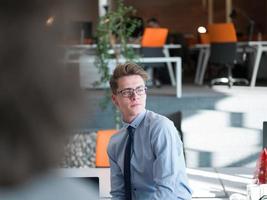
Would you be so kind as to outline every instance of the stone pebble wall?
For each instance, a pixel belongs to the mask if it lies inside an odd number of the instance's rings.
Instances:
[[[96,136],[97,136],[96,132],[82,131],[75,131],[74,135],[70,140],[68,144],[65,148],[65,154],[61,163],[60,167],[67,168],[84,168],[95,167],[95,158],[96,140]]]

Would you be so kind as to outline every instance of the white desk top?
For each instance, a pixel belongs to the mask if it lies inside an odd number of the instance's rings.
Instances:
[[[244,41],[237,42],[238,45],[243,45],[256,46],[258,45],[265,46],[267,45],[267,41],[246,41],[248,42]],[[191,48],[203,48],[208,47],[211,45],[207,44],[197,44]]]
[[[239,193],[245,195],[246,195],[246,185],[252,183],[253,175],[255,169],[249,168],[216,168],[217,173],[221,181],[228,196],[229,196],[234,193]]]
[[[66,45],[63,47],[68,48],[78,48],[89,49],[93,49],[97,47],[97,45],[95,44],[78,44],[74,45]],[[180,44],[166,44],[162,47],[169,49],[176,48],[180,48],[183,46]],[[141,48],[141,45],[139,44],[126,44],[130,47],[135,48]],[[119,47],[120,45],[118,44],[115,46]]]
[[[193,193],[192,197],[195,198],[195,197],[200,198],[215,198],[215,197],[219,198],[223,198],[227,196],[219,179],[218,175],[215,170],[216,169],[210,168],[202,168],[200,169],[187,169],[188,176],[189,180],[189,184],[193,191]]]

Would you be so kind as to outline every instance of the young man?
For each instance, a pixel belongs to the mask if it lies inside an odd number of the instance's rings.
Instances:
[[[108,152],[111,168],[111,191],[112,199],[141,200],[160,200],[165,199],[169,200],[186,199],[191,199],[191,190],[188,185],[187,174],[186,176],[182,144],[177,131],[172,122],[165,117],[145,109],[146,103],[146,91],[145,82],[147,79],[147,73],[139,66],[132,63],[126,63],[116,67],[110,80],[110,84],[112,92],[112,100],[122,114],[123,124],[123,128],[111,138],[108,148]]]

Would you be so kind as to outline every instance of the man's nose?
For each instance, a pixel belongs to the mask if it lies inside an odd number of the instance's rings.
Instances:
[[[135,97],[139,96],[136,92],[135,90],[134,90],[131,95],[131,98],[135,98]]]

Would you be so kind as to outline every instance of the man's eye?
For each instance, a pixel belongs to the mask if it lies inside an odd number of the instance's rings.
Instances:
[[[127,95],[128,94],[132,93],[131,92],[130,90],[125,90],[127,91],[123,91],[123,94]]]

